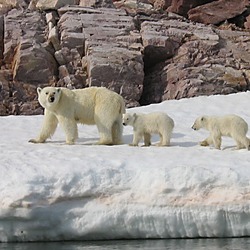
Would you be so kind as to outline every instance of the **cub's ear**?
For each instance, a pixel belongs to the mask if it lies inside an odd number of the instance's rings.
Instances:
[[[201,116],[201,120],[202,122],[206,120],[207,119],[203,116],[202,118]]]
[[[38,87],[37,89],[37,93],[40,94],[42,90],[42,88]]]

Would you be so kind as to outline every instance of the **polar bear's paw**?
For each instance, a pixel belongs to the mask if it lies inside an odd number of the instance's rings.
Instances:
[[[34,143],[44,143],[45,141],[46,140],[36,139],[31,139],[27,142]]]
[[[209,143],[205,140],[203,141],[202,141],[199,143],[201,147],[202,146],[209,146]]]
[[[103,141],[101,140],[96,143],[94,144],[97,145],[106,145],[111,146],[115,144],[111,141]]]

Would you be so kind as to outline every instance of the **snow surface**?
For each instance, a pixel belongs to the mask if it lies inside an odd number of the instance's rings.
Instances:
[[[79,126],[79,139],[75,145],[66,145],[64,133],[59,127],[51,140],[43,144],[28,143],[29,139],[36,137],[41,125],[43,116],[18,116],[0,117],[1,138],[0,143],[0,242],[17,241],[74,240],[104,239],[213,237],[227,237],[250,236],[250,152],[245,149],[234,151],[235,143],[231,138],[223,138],[221,151],[210,147],[202,147],[197,144],[209,134],[206,130],[194,131],[190,128],[197,116],[204,115],[238,114],[250,124],[250,91],[224,96],[215,96],[166,101],[162,103],[126,110],[130,112],[145,112],[164,111],[175,120],[175,127],[170,147],[132,147],[127,145],[132,141],[132,127],[124,127],[124,145],[114,146],[105,146],[93,145],[98,139],[96,126]],[[154,143],[159,140],[158,136],[153,136]]]

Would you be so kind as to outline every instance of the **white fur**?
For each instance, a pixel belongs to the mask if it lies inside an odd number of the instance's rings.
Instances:
[[[39,135],[37,139],[31,139],[30,142],[37,143],[43,143],[50,137],[53,135],[56,129],[58,122],[63,129],[66,135],[66,144],[73,144],[78,137],[77,123],[92,125],[96,124],[99,132],[100,138],[98,144],[104,144],[108,145],[119,144],[122,142],[122,133],[123,129],[122,122],[122,114],[125,113],[125,106],[123,98],[115,92],[102,87],[91,87],[83,89],[70,90],[66,88],[45,87],[44,89],[39,88],[37,89],[39,102],[45,109],[44,121]]]
[[[237,145],[237,149],[245,148],[249,150],[249,140],[246,136],[248,129],[248,125],[245,120],[240,117],[236,115],[226,115],[224,116],[202,116],[196,119],[192,127],[194,130],[198,130],[201,128],[207,129],[210,133],[209,137],[204,140],[199,144],[202,146],[208,146],[213,144],[217,150],[221,148],[221,137],[224,136],[232,137],[236,141]]]
[[[159,146],[169,146],[170,144],[170,140],[174,126],[174,122],[172,118],[170,118],[167,114],[159,112],[153,112],[155,113],[143,114],[130,114],[128,113],[123,115],[123,125],[128,125],[133,126],[134,131],[133,142],[130,146],[138,146],[138,144],[144,135],[144,146],[150,146],[151,144],[151,134],[159,134],[160,136],[160,141],[158,145]]]

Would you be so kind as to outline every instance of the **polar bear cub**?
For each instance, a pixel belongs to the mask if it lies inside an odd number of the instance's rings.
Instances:
[[[76,139],[78,138],[78,134],[77,123],[92,125],[96,125],[98,129],[100,137],[98,144],[109,145],[120,144],[122,140],[123,125],[122,124],[122,114],[125,113],[125,104],[123,98],[118,94],[103,87],[91,87],[83,89],[78,89],[72,90],[65,88],[48,87],[42,88],[38,87],[37,90],[39,103],[45,110],[43,124],[40,133],[36,139],[31,139],[30,142],[35,143],[43,143],[55,133],[58,122],[66,134],[66,144],[74,144]]]
[[[174,123],[173,119],[168,116],[167,114],[159,112],[155,112],[153,113],[145,114],[141,114],[137,113],[131,114],[132,113],[123,114],[123,124],[124,126],[128,125],[132,126],[134,131],[133,140],[132,144],[129,145],[134,146],[138,146],[138,144],[142,138],[143,136],[144,138],[144,146],[150,146],[151,144],[151,134],[155,133],[160,135],[160,142],[156,145],[161,146],[169,146],[172,133],[174,127]]]
[[[201,128],[207,129],[210,133],[209,137],[199,143],[202,146],[208,146],[213,144],[217,150],[221,148],[221,137],[224,136],[232,137],[236,141],[237,145],[237,149],[245,148],[249,150],[250,140],[246,136],[248,129],[248,125],[245,120],[240,117],[236,115],[226,115],[224,116],[202,116],[197,118],[194,123],[192,127],[194,130],[198,130]]]

